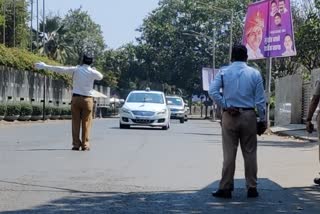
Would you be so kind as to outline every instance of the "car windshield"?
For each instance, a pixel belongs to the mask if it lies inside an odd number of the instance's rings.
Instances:
[[[163,104],[164,102],[163,96],[161,94],[157,93],[144,93],[140,92],[142,93],[131,93],[128,98],[127,101],[127,102],[134,103],[139,103],[143,102],[148,103],[156,103]]]
[[[182,100],[182,99],[174,97],[167,97],[168,103],[168,105],[172,105],[181,106],[183,105]]]

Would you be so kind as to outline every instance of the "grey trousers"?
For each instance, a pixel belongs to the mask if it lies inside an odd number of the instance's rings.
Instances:
[[[257,145],[256,122],[256,114],[252,109],[247,111],[241,111],[240,115],[236,116],[231,116],[227,111],[223,112],[222,123],[222,133],[223,155],[223,164],[222,177],[220,181],[219,189],[228,190],[233,190],[234,186],[234,182],[235,164],[238,146],[240,141],[240,145],[244,159],[245,171],[246,184],[247,188],[255,188],[257,185]]]

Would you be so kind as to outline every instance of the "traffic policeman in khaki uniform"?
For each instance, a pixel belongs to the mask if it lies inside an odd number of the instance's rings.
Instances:
[[[93,102],[93,98],[95,91],[93,87],[94,80],[100,80],[104,77],[100,72],[90,66],[93,62],[93,57],[87,55],[83,55],[82,61],[81,65],[75,66],[74,67],[56,66],[48,65],[43,62],[36,63],[35,66],[36,69],[40,69],[52,71],[59,73],[63,73],[67,74],[72,75],[73,83],[73,90],[71,106],[72,116],[72,150],[76,151],[81,149],[84,151],[89,151],[90,149],[89,137],[90,131],[92,124],[92,115],[94,103]],[[82,126],[82,132],[80,138],[80,129]]]
[[[312,133],[314,129],[314,126],[311,121],[312,121],[312,118],[315,111],[316,110],[319,103],[320,97],[320,79],[319,79],[316,81],[315,88],[311,101],[308,112],[306,124],[306,130],[310,133]],[[317,126],[318,134],[319,152],[319,162],[320,160],[320,116],[318,112],[317,119]],[[320,185],[320,178],[315,178],[314,181],[315,183]]]

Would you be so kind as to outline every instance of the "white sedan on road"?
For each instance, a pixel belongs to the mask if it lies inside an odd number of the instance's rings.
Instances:
[[[157,91],[152,91],[148,89],[146,90],[139,90],[131,91],[128,96],[124,104],[120,110],[120,128],[130,128],[130,126],[143,126],[160,127],[164,130],[169,129],[170,125],[170,110],[167,105],[165,96],[163,92]]]

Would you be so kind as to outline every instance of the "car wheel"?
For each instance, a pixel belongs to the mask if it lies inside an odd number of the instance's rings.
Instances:
[[[320,185],[320,178],[315,178],[314,181],[314,183]]]
[[[130,125],[128,125],[120,123],[120,127],[119,125],[120,129],[126,129],[130,128]]]
[[[162,130],[168,130],[170,127],[170,123],[166,124],[168,125],[162,127]]]
[[[181,118],[180,121],[180,123],[184,123],[185,119],[183,118]]]

